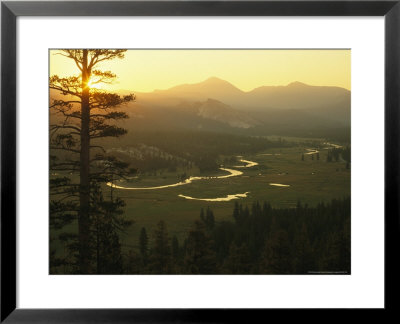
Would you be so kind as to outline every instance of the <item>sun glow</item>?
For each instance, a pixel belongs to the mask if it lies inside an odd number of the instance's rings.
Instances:
[[[88,84],[92,88],[114,91],[124,90],[140,92],[151,92],[157,89],[167,89],[181,84],[202,82],[213,75],[231,83],[243,91],[249,91],[261,86],[284,86],[292,82],[297,81],[311,85],[328,86],[338,86],[351,90],[351,50],[345,50],[215,50],[127,50],[124,60],[116,60],[104,62],[98,66],[103,71],[111,70],[118,78],[111,83]],[[51,55],[50,66],[50,75],[68,76],[72,70],[77,72],[73,62],[60,55]],[[92,75],[95,81],[97,76]],[[240,70],[236,67],[240,65]]]
[[[88,83],[87,82],[87,87],[91,89],[102,89],[102,84],[95,81],[96,80],[90,79]]]

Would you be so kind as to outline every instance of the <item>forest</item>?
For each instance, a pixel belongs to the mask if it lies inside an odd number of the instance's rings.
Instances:
[[[235,202],[230,221],[217,222],[211,208],[201,209],[199,217],[190,227],[184,240],[180,243],[177,237],[168,234],[168,221],[160,221],[154,231],[150,233],[142,226],[138,242],[139,252],[131,250],[124,254],[117,237],[110,238],[106,247],[102,238],[100,249],[96,244],[92,253],[98,257],[93,260],[93,266],[98,274],[351,274],[350,259],[350,198],[345,198],[310,207],[299,202],[295,209],[274,208],[267,202],[261,203],[255,202],[250,206]],[[63,269],[62,273],[79,273],[79,267],[68,259],[54,258],[52,262],[52,274]]]

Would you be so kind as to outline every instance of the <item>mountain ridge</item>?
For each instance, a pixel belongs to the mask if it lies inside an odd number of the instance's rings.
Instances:
[[[298,86],[312,87],[325,88],[337,88],[342,89],[348,92],[352,91],[343,87],[327,85],[314,85],[308,84],[304,82],[298,81],[293,81],[285,85],[261,85],[247,91],[243,90],[236,86],[232,83],[228,81],[218,77],[213,76],[201,81],[193,83],[188,83],[180,84],[170,87],[163,89],[155,89],[152,91],[138,91],[138,93],[149,94],[157,92],[161,92],[173,90],[178,88],[196,86],[209,84],[216,85],[221,84],[228,85],[234,88],[243,93],[250,93],[256,89],[265,88],[280,88]],[[132,90],[121,89],[116,92],[132,92]]]
[[[215,77],[211,77],[199,83],[186,84],[175,86],[165,90],[159,90],[151,92],[137,92],[137,99],[149,105],[164,107],[170,107],[179,105],[186,102],[191,102],[204,101],[211,98],[221,102],[237,110],[249,112],[253,111],[288,110],[300,110],[305,111],[348,124],[350,123],[350,115],[351,91],[337,86],[318,86],[310,85],[297,81],[292,82],[285,86],[262,86],[246,92],[241,90],[225,80]]]

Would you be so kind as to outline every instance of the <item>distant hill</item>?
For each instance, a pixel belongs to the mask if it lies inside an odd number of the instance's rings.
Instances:
[[[165,90],[158,90],[148,93],[137,93],[138,99],[153,105],[164,106],[180,105],[183,101],[204,101],[211,98],[230,106],[235,109],[249,112],[254,111],[263,112],[277,110],[301,110],[322,117],[332,119],[345,125],[350,125],[350,115],[351,93],[349,90],[340,87],[318,86],[312,86],[299,82],[295,82],[291,83],[286,86],[262,86],[247,92],[242,91],[227,81],[214,77],[199,83],[181,85]]]
[[[329,105],[338,104],[340,105],[347,100],[350,100],[350,91],[339,87],[317,86],[312,86],[299,82],[294,82],[284,86],[263,86],[255,89],[247,93],[246,96],[250,106],[258,107],[260,109],[266,106],[273,108],[290,109],[299,109],[322,108],[329,104]]]
[[[350,125],[351,92],[346,89],[338,87],[318,86],[312,86],[297,82],[293,82],[286,86],[279,86],[275,87],[267,86],[257,88],[247,93],[247,108],[259,111],[265,111],[269,109],[294,110],[304,111],[310,114],[335,120],[346,125]]]
[[[216,99],[227,103],[231,105],[234,100],[243,96],[245,93],[228,82],[215,77],[211,77],[204,81],[199,83],[193,84],[189,84],[179,85],[174,87],[167,90],[157,90],[152,92],[159,95],[164,96],[194,100],[204,100],[208,98]]]
[[[298,82],[293,82],[285,86],[262,86],[246,92],[239,89],[227,81],[214,77],[199,83],[178,85],[169,89],[150,92],[146,93],[133,91],[121,90],[121,94],[132,92],[136,94],[136,101],[120,108],[129,114],[131,118],[123,123],[126,128],[134,130],[159,129],[196,129],[245,133],[253,135],[284,134],[303,134],[309,136],[329,130],[329,132],[346,129],[349,134],[350,118],[351,92],[345,88],[325,86],[313,86]]]

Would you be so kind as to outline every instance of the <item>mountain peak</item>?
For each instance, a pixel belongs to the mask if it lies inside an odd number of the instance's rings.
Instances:
[[[208,78],[202,83],[229,83],[229,82],[214,76]]]
[[[308,86],[307,84],[297,81],[295,81],[290,83],[286,86],[291,87],[299,87]]]
[[[242,93],[243,91],[239,89],[231,83],[230,82],[214,76],[208,78],[202,82],[195,84],[188,85],[188,86],[195,87],[201,87],[210,91],[213,93],[216,92],[224,92],[228,91],[234,93]]]

